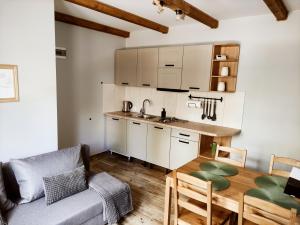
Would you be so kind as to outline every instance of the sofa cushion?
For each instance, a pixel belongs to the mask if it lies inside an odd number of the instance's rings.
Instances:
[[[43,184],[42,179],[44,177],[55,175],[68,171],[70,171],[78,167],[83,165],[81,154],[81,145],[78,146],[58,151],[48,153],[23,159],[16,159],[10,160],[10,164],[12,168],[20,189],[21,201],[18,203],[27,203],[42,197],[44,196]]]
[[[75,170],[61,174],[49,177],[44,177],[43,180],[44,191],[45,193],[46,204],[49,205],[53,204],[53,203],[80,192],[86,190],[87,186],[85,170],[84,166],[79,167],[75,169]]]
[[[0,161],[0,212],[4,212],[9,210],[13,208],[14,207],[14,203],[7,198],[7,196],[5,188],[3,176],[2,169],[2,164]]]
[[[98,194],[90,190],[87,190],[71,196],[55,203],[49,206],[45,205],[45,199],[43,198],[37,200],[30,203],[19,205],[7,213],[7,218],[9,225],[74,225],[79,225],[83,224],[87,221],[96,216],[102,214],[103,209],[100,197],[99,198]]]

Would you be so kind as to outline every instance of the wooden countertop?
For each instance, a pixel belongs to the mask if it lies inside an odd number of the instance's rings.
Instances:
[[[121,118],[131,120],[138,121],[150,124],[158,125],[172,128],[176,128],[192,132],[195,132],[204,135],[215,137],[230,137],[238,134],[242,131],[238,129],[237,129],[206,124],[188,121],[181,121],[169,123],[163,123],[159,122],[154,119],[150,120],[152,119],[137,118],[138,113],[130,112],[131,113],[126,113],[119,111],[115,112],[109,112],[104,115],[109,116],[117,118]]]

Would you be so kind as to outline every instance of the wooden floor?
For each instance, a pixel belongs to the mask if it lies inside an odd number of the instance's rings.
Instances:
[[[141,224],[146,225],[154,225],[163,224],[163,215],[165,183],[165,171],[159,168],[153,168],[151,169],[142,165],[142,162],[135,160],[132,162],[128,162],[127,158],[115,154],[111,155],[108,151],[93,157],[91,161],[91,170],[97,172],[105,171],[130,185],[132,191],[134,206],[134,211],[119,223],[122,225],[137,225]]]

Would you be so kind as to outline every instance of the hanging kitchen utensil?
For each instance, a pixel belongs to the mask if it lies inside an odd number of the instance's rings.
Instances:
[[[213,115],[211,119],[213,120],[211,121],[216,121],[217,120],[216,111],[217,103],[215,99],[214,101],[214,106],[213,111]]]
[[[209,103],[207,99],[206,101],[206,115],[207,119],[209,115]]]
[[[203,108],[202,119],[203,121],[206,117],[205,111],[206,109],[206,102],[204,99],[203,104]]]
[[[211,112],[212,106],[212,102],[210,99],[209,104],[209,111],[207,117],[209,119],[211,119]]]

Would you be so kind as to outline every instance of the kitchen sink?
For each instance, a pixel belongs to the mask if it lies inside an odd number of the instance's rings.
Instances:
[[[152,119],[156,118],[158,116],[148,115],[150,114],[145,114],[143,115],[139,114],[134,116],[137,118],[141,118],[149,120]]]

